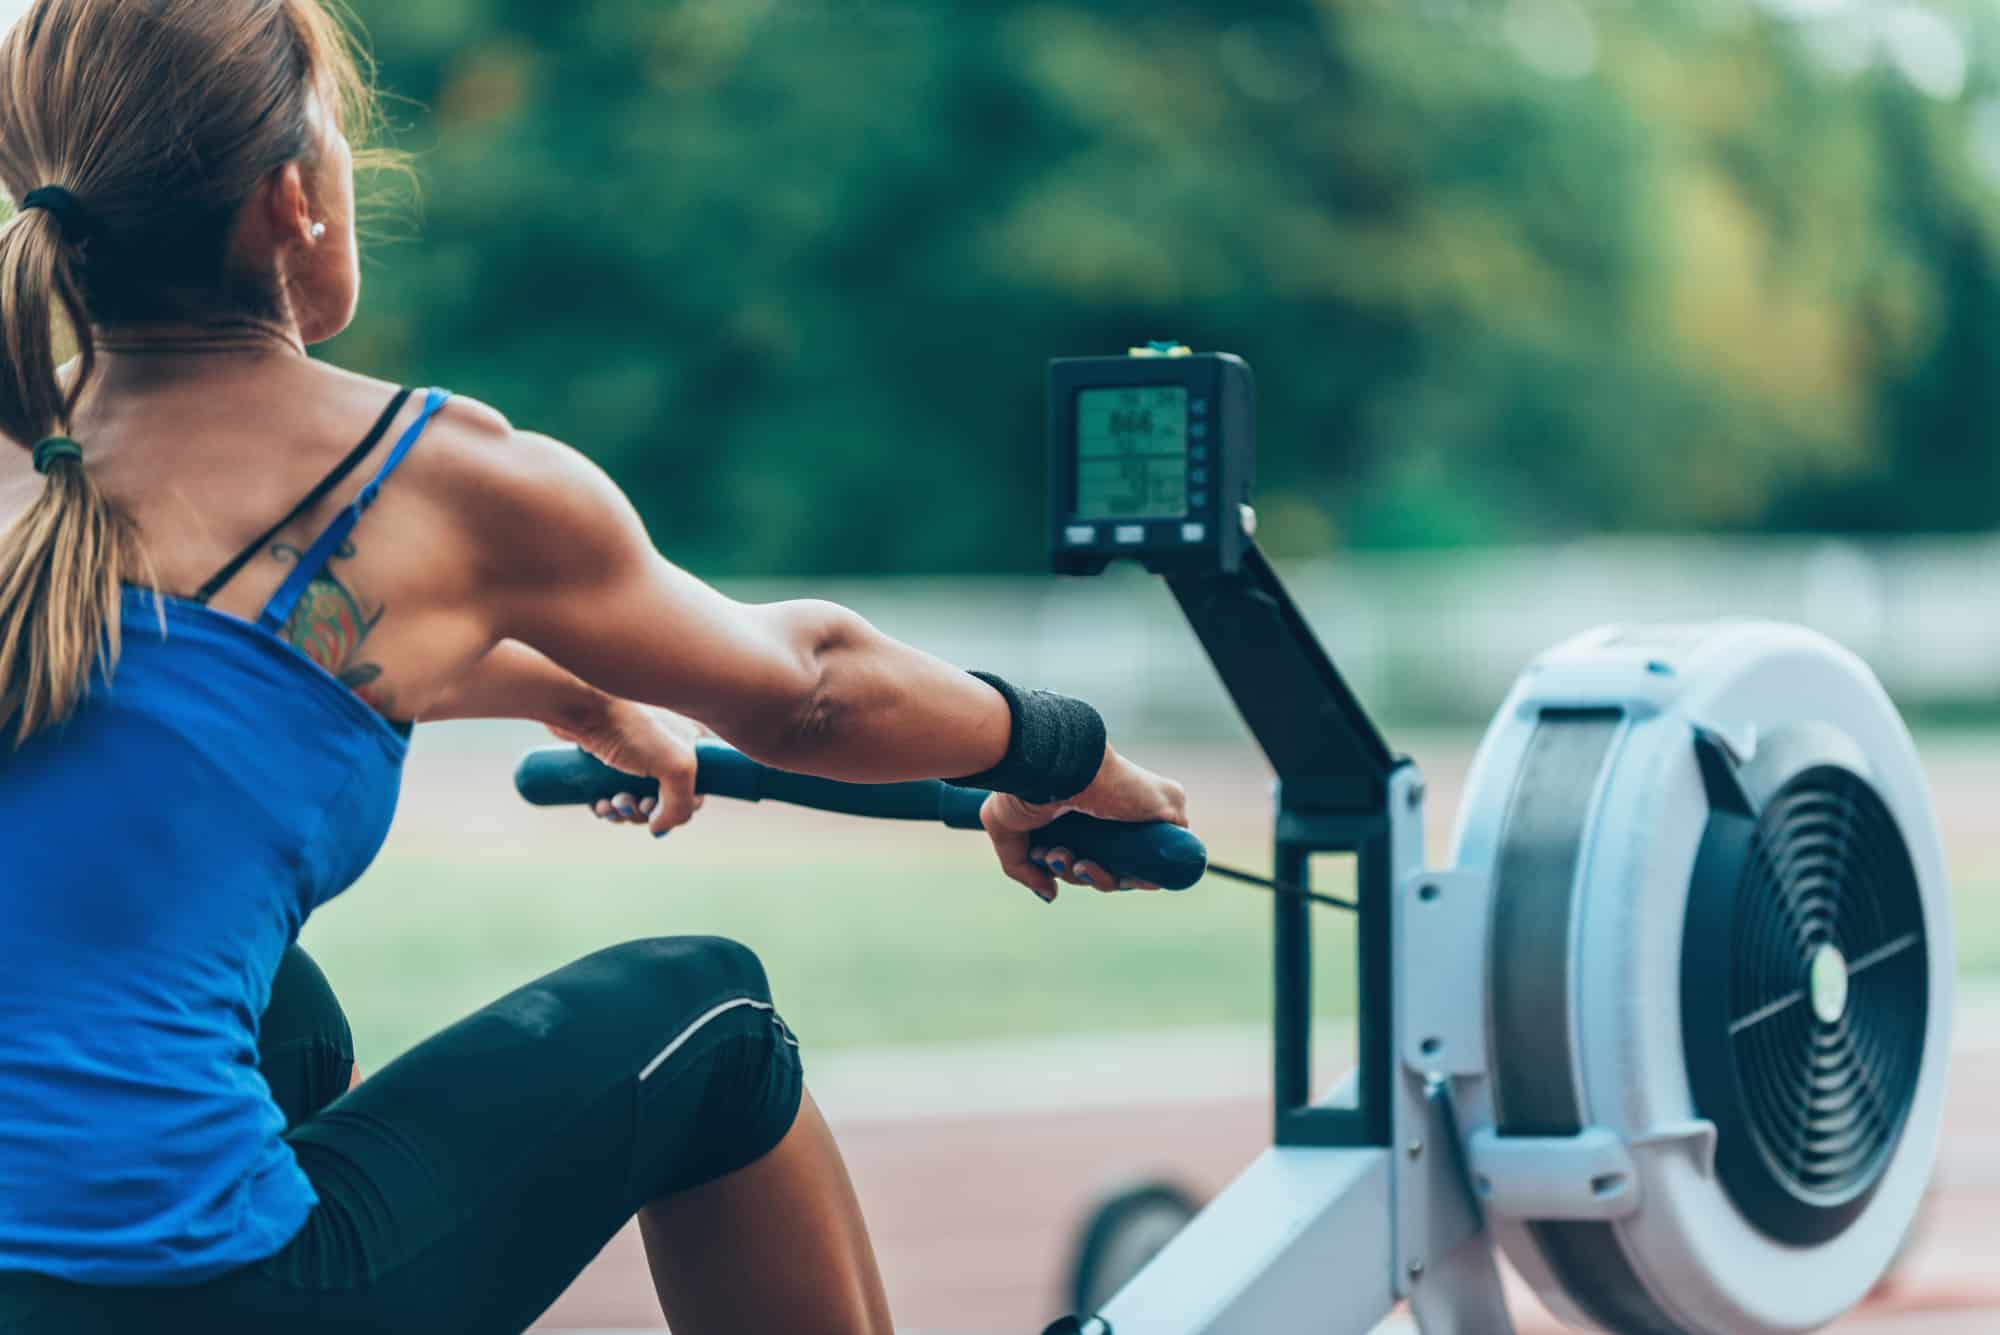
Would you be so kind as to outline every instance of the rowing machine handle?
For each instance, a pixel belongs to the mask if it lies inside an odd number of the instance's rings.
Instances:
[[[865,817],[938,822],[955,829],[982,829],[978,815],[988,792],[931,781],[871,785],[839,782],[772,769],[723,744],[706,742],[697,745],[697,792],[749,801],[770,800]],[[1193,886],[1207,870],[1206,848],[1191,831],[1166,823],[1126,824],[1070,813],[1038,832],[1037,843],[1066,849],[1120,876],[1178,891]],[[657,794],[657,781],[612,769],[577,747],[557,747],[531,752],[521,761],[515,776],[516,788],[525,800],[539,806],[590,805],[625,793],[641,799]]]

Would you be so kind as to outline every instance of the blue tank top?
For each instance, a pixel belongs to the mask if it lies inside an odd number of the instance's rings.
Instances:
[[[0,756],[0,1154],[0,1266],[93,1285],[194,1284],[276,1253],[301,1229],[317,1199],[282,1137],[283,1118],[258,1070],[257,1031],[281,957],[311,912],[355,882],[380,848],[397,802],[406,736],[276,633],[447,397],[434,390],[379,472],[301,561],[255,625],[190,602],[127,589],[123,603],[124,653],[113,680],[99,679],[73,719]]]

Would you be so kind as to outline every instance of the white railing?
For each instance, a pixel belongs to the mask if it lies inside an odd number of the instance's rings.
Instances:
[[[1383,716],[1409,721],[1476,722],[1490,713],[1520,669],[1538,652],[1583,629],[1613,621],[1669,621],[1740,615],[1793,621],[1819,628],[1862,655],[1908,711],[2000,708],[2000,537],[1872,541],[1599,538],[1546,546],[1426,553],[1364,554],[1282,567],[1294,595],[1364,702]],[[990,578],[761,581],[729,583],[729,592],[755,600],[800,596],[828,597],[855,607],[888,631],[950,659],[1084,695],[1101,705],[1124,732],[1204,737],[1233,727],[1229,706],[1165,587],[1134,570],[1116,570],[1099,579]]]

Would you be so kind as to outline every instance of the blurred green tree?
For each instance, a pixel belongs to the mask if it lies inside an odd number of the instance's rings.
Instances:
[[[331,355],[380,374],[448,383],[593,453],[633,492],[666,551],[705,573],[1025,570],[1040,562],[1042,360],[1168,336],[1249,356],[1263,392],[1265,534],[1278,552],[1515,540],[1596,528],[1980,528],[2000,517],[2000,459],[1991,442],[2000,389],[2000,18],[1986,5],[1855,7],[1811,23],[1749,0],[1202,0],[934,5],[915,0],[423,0],[356,0],[417,157],[425,207],[373,248],[365,315]]]

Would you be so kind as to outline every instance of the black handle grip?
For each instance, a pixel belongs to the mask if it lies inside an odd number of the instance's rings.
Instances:
[[[979,811],[988,793],[931,781],[874,785],[845,783],[771,769],[720,743],[698,744],[697,792],[749,801],[774,800],[833,812],[884,819],[938,821],[952,828],[980,829]],[[1180,891],[1194,885],[1206,871],[1207,853],[1200,839],[1188,830],[1165,823],[1123,824],[1071,813],[1039,832],[1040,842],[1065,848],[1117,875]],[[657,795],[656,780],[619,772],[572,746],[534,751],[522,759],[515,774],[516,789],[528,802],[543,806],[588,805],[626,793],[639,798]]]
[[[546,748],[530,752],[521,759],[514,776],[518,794],[531,804],[546,807],[588,805],[626,793],[642,798],[657,795],[658,785],[655,779],[626,774],[606,765],[578,748]]]
[[[945,801],[946,786],[934,781],[874,785],[846,783],[772,769],[722,743],[698,743],[696,792],[752,802],[768,800],[870,818],[946,822],[961,809],[963,803]],[[622,773],[574,747],[533,751],[520,762],[515,778],[518,791],[528,802],[543,806],[587,805],[625,793],[641,799],[657,795],[657,782],[651,778]],[[972,828],[978,828],[977,811],[981,793],[972,805]]]
[[[1109,821],[1071,812],[1036,833],[1036,841],[1044,846],[1067,848],[1081,861],[1091,861],[1117,877],[1139,880],[1172,891],[1188,889],[1207,873],[1207,851],[1201,839],[1185,828],[1163,822],[1138,824]]]

